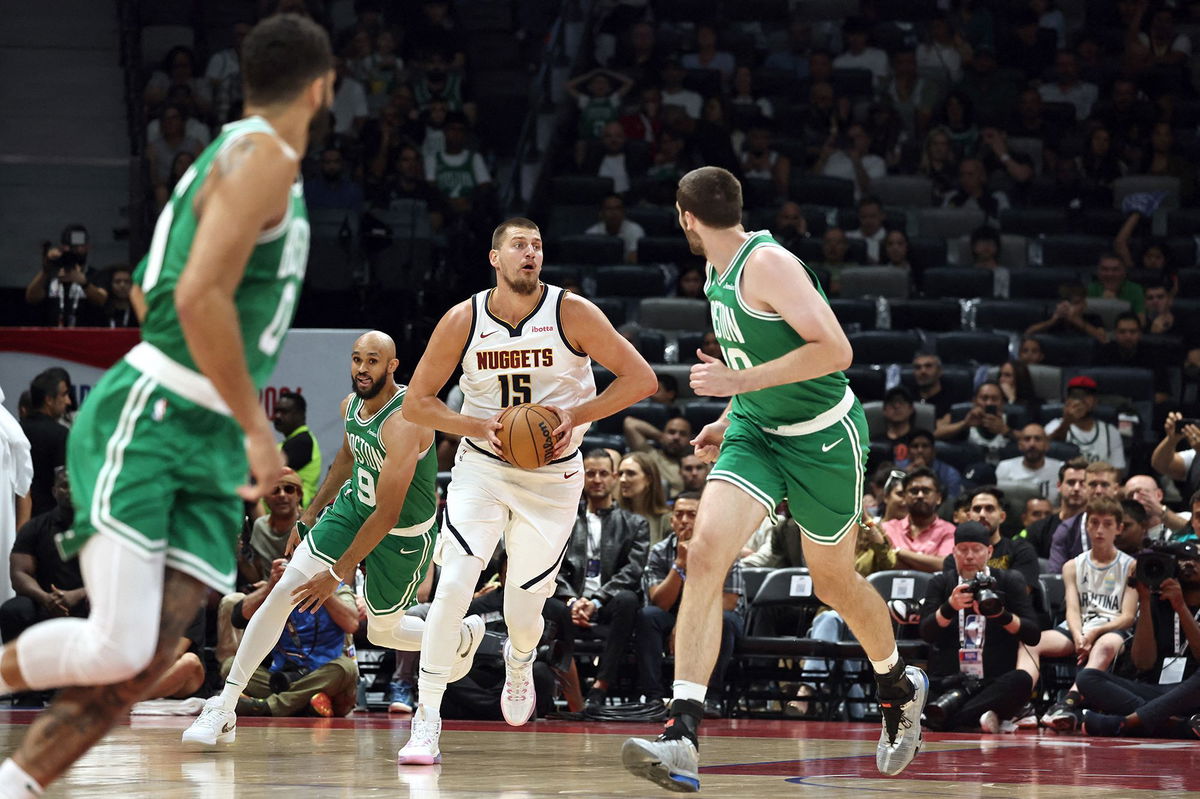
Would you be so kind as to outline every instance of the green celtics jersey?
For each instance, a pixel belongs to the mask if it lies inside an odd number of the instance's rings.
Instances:
[[[386,452],[381,433],[384,424],[392,415],[400,412],[407,389],[402,388],[379,410],[368,418],[362,416],[364,400],[356,395],[348,403],[345,419],[346,436],[353,456],[353,474],[342,490],[343,495],[353,498],[354,504],[363,520],[376,508],[376,488]],[[437,462],[435,447],[431,446],[419,459],[395,528],[406,528],[425,523],[434,518],[437,506],[436,488]]]
[[[735,255],[724,275],[718,275],[711,263],[706,265],[707,279],[704,292],[709,300],[714,331],[724,353],[726,364],[734,370],[745,369],[776,359],[804,345],[804,339],[777,313],[755,310],[744,303],[741,296],[742,271],[751,254],[760,247],[782,247],[767,232],[752,232]],[[740,394],[733,398],[731,411],[763,429],[783,428],[808,421],[838,405],[847,396],[848,380],[842,372],[838,371],[821,377]],[[805,270],[824,302],[828,302],[815,275],[804,265]]]
[[[142,338],[173,361],[193,371],[198,371],[182,333],[174,301],[174,290],[188,260],[199,223],[193,205],[218,154],[236,140],[252,133],[269,133],[291,156],[295,155],[263,118],[253,116],[224,126],[217,138],[205,149],[177,183],[156,224],[150,249],[135,272],[135,281],[145,293],[148,309],[142,325]],[[310,232],[301,183],[292,184],[287,214],[277,226],[260,234],[234,297],[244,345],[244,357],[255,386],[263,388],[274,369],[281,343],[291,323],[306,268]]]

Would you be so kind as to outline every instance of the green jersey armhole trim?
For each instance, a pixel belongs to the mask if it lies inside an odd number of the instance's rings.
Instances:
[[[739,268],[733,287],[738,304],[742,311],[753,318],[764,321],[780,322],[784,318],[778,313],[759,311],[750,307],[744,298],[741,289],[742,279],[747,265],[755,250],[765,246],[771,246],[769,242],[759,240],[746,254],[745,259]]]
[[[706,261],[706,265],[712,268],[713,275],[716,279],[717,285],[728,288],[727,284],[731,276],[735,271],[740,274],[741,269],[744,265],[744,261],[735,269],[733,265],[738,263],[739,259],[748,246],[758,238],[760,232],[756,231],[748,232],[748,236],[739,247],[730,260],[730,266],[724,274],[720,274],[714,265]]]
[[[392,407],[386,414],[379,424],[379,431],[378,442],[380,447],[386,458],[387,452],[387,447],[383,435],[383,428],[393,415],[402,411],[402,402]],[[393,401],[398,397],[402,398],[407,388],[403,386],[394,398],[393,396]],[[418,461],[421,459],[419,455]]]
[[[359,406],[355,409],[353,421],[361,425],[369,425],[382,413],[388,410],[392,403],[396,402],[397,398],[403,398],[407,390],[407,385],[398,385],[398,389],[397,394],[392,397],[385,405],[365,420],[359,417],[358,411],[366,402],[359,398]],[[390,412],[388,412],[387,416],[391,416]]]

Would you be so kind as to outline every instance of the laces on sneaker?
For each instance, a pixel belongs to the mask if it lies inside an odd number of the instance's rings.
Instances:
[[[879,701],[879,704],[889,742],[894,745],[901,728],[908,729],[912,727],[912,720],[908,718],[904,711],[903,705],[908,703]]]

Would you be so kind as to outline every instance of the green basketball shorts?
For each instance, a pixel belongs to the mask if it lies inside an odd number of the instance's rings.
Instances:
[[[434,518],[408,528],[393,529],[365,558],[366,574],[364,598],[372,614],[377,616],[405,610],[416,603],[417,589],[425,576],[433,556],[438,533]],[[332,566],[350,545],[366,518],[348,492],[353,490],[348,482],[333,504],[319,519],[306,538],[313,557]],[[352,583],[352,575],[339,575]]]
[[[868,436],[866,421],[861,405],[855,401],[847,414],[822,429],[786,436],[766,432],[745,416],[733,415],[724,437],[719,456],[708,479],[726,481],[741,488],[764,505],[773,520],[776,506],[784,499],[788,500],[789,513],[797,523],[804,537],[817,544],[834,545],[854,531],[861,515]]]
[[[243,502],[235,493],[248,474],[243,432],[232,418],[194,403],[165,388],[123,360],[107,372],[83,404],[68,438],[67,463],[75,515],[73,528],[59,535],[58,544],[63,557],[74,557],[93,534],[107,535],[147,557],[165,552],[166,564],[226,594],[233,589],[236,569],[236,545],[244,517]]]

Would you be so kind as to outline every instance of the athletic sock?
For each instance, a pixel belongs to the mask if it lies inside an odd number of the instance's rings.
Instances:
[[[886,673],[876,673],[877,694],[880,699],[893,700],[901,700],[901,705],[915,694],[915,687],[906,675],[906,665],[902,659],[898,659],[890,671]]]
[[[43,787],[9,757],[0,766],[0,796],[4,799],[37,799],[43,795]]]
[[[876,674],[882,675],[886,675],[892,672],[900,661],[900,657],[898,652],[898,648],[894,646],[892,651],[884,660],[872,660],[870,661]]]
[[[244,686],[240,686],[232,682],[226,682],[221,694],[220,698],[223,708],[227,711],[235,711],[239,699]]]
[[[707,686],[685,680],[677,679],[673,681],[673,699],[678,700],[689,700],[697,703],[702,707],[706,698]]]
[[[428,720],[436,720],[440,718],[440,707],[447,684],[448,674],[429,673],[423,666],[419,669],[418,686],[418,698],[421,706],[425,708]]]
[[[662,740],[680,740],[686,738],[698,749],[698,729],[703,718],[704,710],[703,701],[676,698],[671,702],[668,710],[669,717],[660,736]]]
[[[529,663],[533,660],[535,651],[522,652],[510,643],[508,653],[510,657],[506,659],[515,664],[525,665]]]

